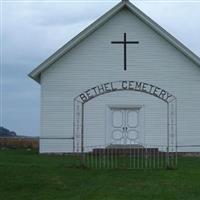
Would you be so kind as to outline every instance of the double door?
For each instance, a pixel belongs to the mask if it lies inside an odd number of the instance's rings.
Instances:
[[[132,144],[139,144],[141,139],[141,127],[140,108],[138,107],[134,107],[136,108],[111,108],[110,135],[111,144],[121,144],[125,145]]]

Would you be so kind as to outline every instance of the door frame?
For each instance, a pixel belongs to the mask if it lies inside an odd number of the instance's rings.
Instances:
[[[139,113],[140,128],[141,136],[139,143],[141,144],[145,144],[145,122],[145,114],[144,116],[145,105],[133,104],[108,104],[107,106],[106,104],[105,115],[106,113],[105,122],[105,146],[109,145],[110,143],[110,131],[111,125],[110,127],[111,119],[111,109],[115,108],[128,109],[128,108],[132,109],[136,108],[140,110]]]

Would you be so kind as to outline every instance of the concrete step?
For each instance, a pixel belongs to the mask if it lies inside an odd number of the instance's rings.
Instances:
[[[92,150],[94,151],[90,152],[95,155],[113,154],[118,155],[142,155],[146,154],[149,155],[153,155],[162,153],[164,152],[159,152],[159,149],[157,148],[143,148],[139,147],[125,148],[114,148],[108,147],[110,148],[96,148]]]

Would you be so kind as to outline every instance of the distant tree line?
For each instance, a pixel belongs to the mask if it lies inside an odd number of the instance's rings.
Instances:
[[[0,137],[15,137],[18,135],[13,131],[11,131],[3,127],[0,127]]]

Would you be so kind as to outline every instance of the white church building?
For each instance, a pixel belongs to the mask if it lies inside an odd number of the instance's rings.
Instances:
[[[179,145],[200,144],[200,59],[186,47],[127,0],[123,0],[67,43],[32,71],[29,76],[41,85],[41,114],[40,153],[62,153],[85,152],[88,146],[102,146],[107,147],[111,145],[164,145],[175,148]],[[188,151],[183,147],[181,151]]]

